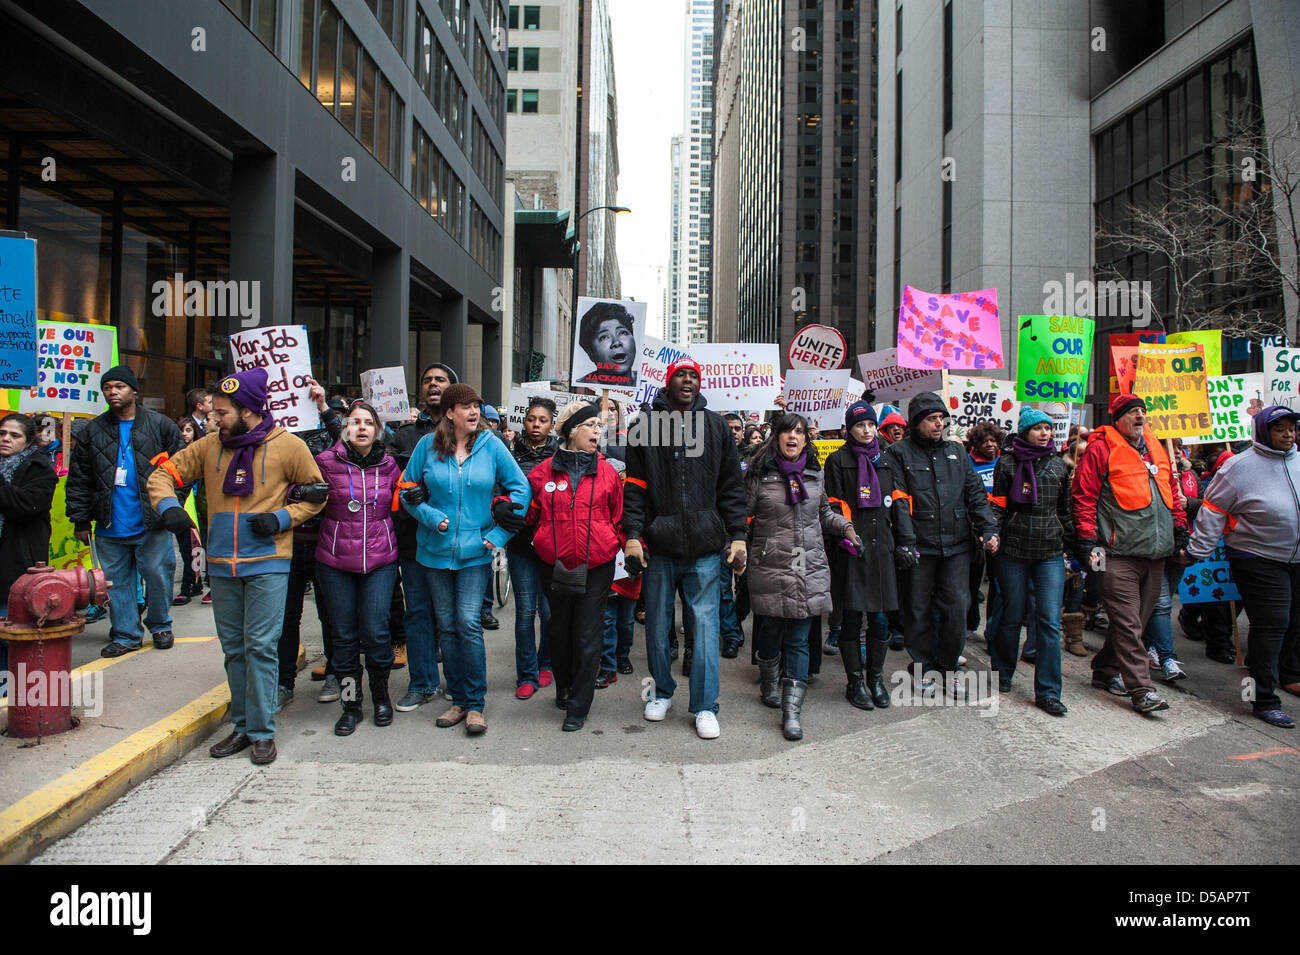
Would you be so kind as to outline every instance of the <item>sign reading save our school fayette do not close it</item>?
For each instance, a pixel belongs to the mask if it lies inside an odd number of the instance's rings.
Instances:
[[[847,344],[843,335],[834,327],[818,324],[810,324],[798,330],[789,344],[787,355],[790,367],[829,370],[838,369],[842,367],[847,356]]]
[[[116,364],[118,359],[116,329],[111,326],[82,323],[37,322],[38,367],[37,386],[19,391],[19,411],[25,413],[38,411],[88,415],[98,415],[106,410],[106,402],[99,388],[102,374]]]
[[[1004,367],[996,289],[950,294],[931,294],[905,285],[898,320],[898,364],[910,368],[986,369]]]

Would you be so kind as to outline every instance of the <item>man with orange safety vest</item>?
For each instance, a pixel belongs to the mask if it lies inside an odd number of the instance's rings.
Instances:
[[[1136,711],[1146,713],[1169,708],[1153,689],[1142,634],[1161,590],[1166,561],[1188,544],[1189,532],[1185,510],[1176,503],[1175,476],[1166,450],[1147,425],[1145,400],[1133,394],[1118,394],[1109,401],[1112,424],[1093,431],[1077,467],[1072,487],[1079,563],[1102,572],[1102,599],[1111,625],[1104,645],[1093,661],[1093,686],[1119,696],[1128,695]]]

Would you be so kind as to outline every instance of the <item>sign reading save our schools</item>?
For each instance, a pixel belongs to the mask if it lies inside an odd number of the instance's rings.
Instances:
[[[951,437],[964,438],[969,430],[978,422],[991,420],[1009,434],[1015,433],[1022,402],[1017,400],[1015,383],[1006,380],[947,373],[946,389],[951,421],[949,433]]]
[[[1226,557],[1224,541],[1220,539],[1209,560],[1191,564],[1182,568],[1178,586],[1180,602],[1184,604],[1241,600],[1239,589],[1233,581],[1229,562]]]
[[[114,327],[106,325],[41,321],[37,323],[38,375],[36,387],[24,389],[19,392],[19,411],[24,412],[49,412],[88,415],[98,415],[106,410],[106,401],[99,389],[101,375],[118,362],[117,333]]]
[[[0,237],[0,388],[29,387],[38,383],[36,297],[36,240],[18,237]]]
[[[1268,377],[1268,393],[1266,397],[1266,405],[1282,405],[1295,410],[1300,409],[1300,349],[1287,347],[1265,346],[1263,350],[1264,360],[1264,372]]]
[[[931,294],[905,285],[899,313],[897,346],[900,366],[912,368],[987,369],[1003,367],[1002,339],[999,320],[996,289],[949,294]]]
[[[1193,437],[1213,431],[1207,391],[1207,376],[1201,345],[1143,344],[1139,346],[1135,393],[1144,398],[1147,408],[1147,418],[1152,431],[1159,439]]]
[[[268,376],[268,408],[278,424],[291,432],[313,430],[320,428],[320,417],[316,405],[310,398],[310,385],[307,381],[312,375],[307,329],[305,325],[281,325],[254,328],[229,336],[235,371],[243,371],[256,367],[264,367]]]
[[[1085,400],[1090,359],[1094,334],[1093,319],[1070,316],[1020,316],[1017,362],[1017,396],[1024,401],[1063,401],[1080,404]]]

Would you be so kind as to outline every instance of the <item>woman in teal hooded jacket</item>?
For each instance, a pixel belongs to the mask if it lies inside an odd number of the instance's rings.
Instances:
[[[526,479],[503,442],[491,439],[481,414],[481,399],[470,385],[454,384],[443,390],[441,404],[444,414],[434,431],[422,437],[412,452],[403,477],[402,505],[417,520],[417,561],[425,570],[453,706],[436,721],[439,727],[450,727],[464,720],[470,736],[485,733],[486,662],[480,617],[483,596],[492,572],[494,555],[521,526],[532,496]],[[509,496],[494,500],[494,489],[499,483]]]

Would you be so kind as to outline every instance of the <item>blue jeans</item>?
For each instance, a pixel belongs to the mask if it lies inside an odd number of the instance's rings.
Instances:
[[[1159,596],[1143,633],[1144,646],[1148,649],[1154,647],[1157,651],[1162,665],[1169,659],[1178,660],[1174,645],[1171,620],[1172,592],[1176,589],[1180,568],[1172,559],[1166,563]]]
[[[433,600],[427,579],[427,569],[411,558],[402,558],[400,562],[405,605],[403,625],[406,632],[409,670],[409,691],[435,695],[440,689],[433,611]]]
[[[733,572],[724,555],[721,559],[719,582],[720,598],[720,641],[734,640],[742,644],[745,636],[739,625],[733,594]]]
[[[318,561],[316,571],[322,589],[316,599],[325,599],[335,631],[333,642],[333,666],[335,675],[342,681],[350,677],[356,679],[361,671],[361,653],[365,654],[367,671],[372,674],[387,674],[391,669],[394,657],[389,628],[389,611],[398,571],[396,562],[377,568],[365,574],[343,571]]]
[[[1035,632],[1037,639],[1037,654],[1035,672],[1035,697],[1039,700],[1050,698],[1060,700],[1062,688],[1060,632],[1060,618],[1065,576],[1064,561],[1058,556],[1038,561],[1027,561],[999,554],[997,570],[1004,600],[1001,624],[996,640],[989,645],[993,668],[1008,677],[1014,674],[1019,654],[1019,635],[1028,600],[1029,583],[1032,579],[1036,601]]]
[[[693,610],[694,654],[690,677],[690,712],[718,711],[719,675],[719,587],[717,579],[721,562],[715,553],[693,559],[668,557],[651,554],[642,588],[646,599],[646,634],[648,663],[655,686],[656,698],[670,699],[677,688],[671,672],[668,638],[673,619],[676,590],[681,587],[684,607]]]
[[[484,709],[487,686],[485,653],[481,617],[484,590],[493,573],[491,563],[482,563],[458,570],[425,568],[426,581],[433,598],[436,630],[443,654],[443,666],[453,705],[480,712]]]
[[[604,617],[604,639],[601,669],[613,671],[617,669],[617,661],[628,657],[634,641],[634,619],[636,599],[622,596],[611,591],[607,599]]]
[[[277,700],[278,641],[283,621],[288,584],[288,573],[268,573],[238,578],[212,576],[210,580],[214,621],[225,658],[225,666],[231,698],[230,713],[235,732],[245,734],[254,740],[275,738],[276,732],[275,715]]]
[[[541,578],[541,562],[531,545],[515,546],[507,544],[508,564],[515,605],[515,641],[516,687],[528,684],[538,687],[538,670],[551,668],[550,651],[547,627],[550,617],[550,606]],[[534,619],[540,615],[541,633],[539,641]]]
[[[784,678],[806,682],[808,678],[809,658],[809,635],[812,618],[792,619],[756,615],[754,629],[754,645],[759,659],[770,661],[780,655],[783,663],[782,670]]]
[[[138,572],[144,579],[146,595],[145,624],[152,635],[172,629],[171,605],[175,564],[174,536],[161,526],[151,531],[125,538],[115,538],[96,535],[96,547],[105,576],[115,583],[117,590],[108,603],[113,640],[125,646],[140,647],[143,637],[134,591]]]

